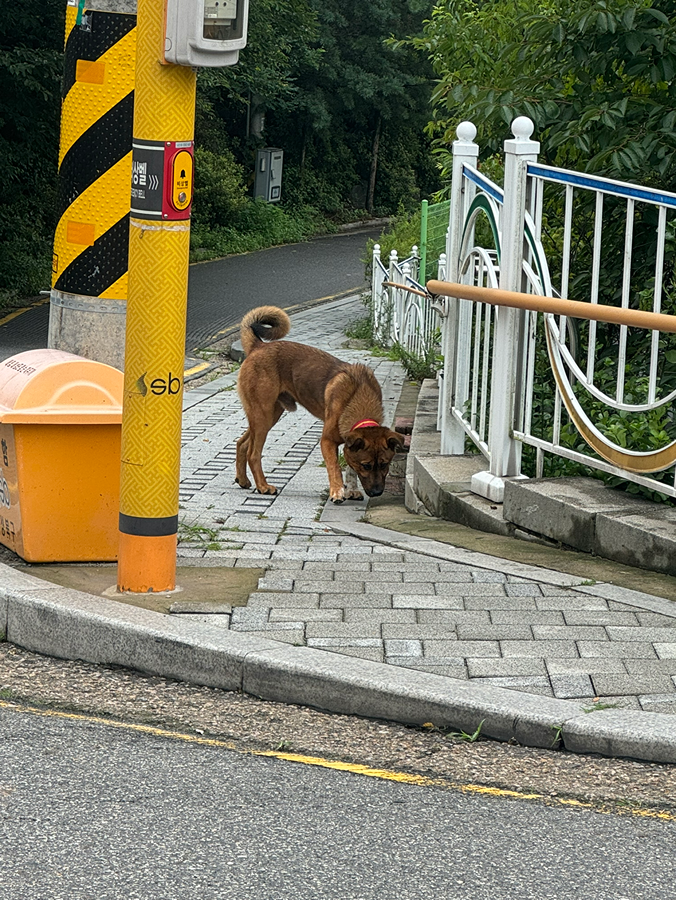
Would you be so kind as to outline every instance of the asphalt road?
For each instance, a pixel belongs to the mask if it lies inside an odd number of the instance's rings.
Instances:
[[[378,237],[380,230],[367,230],[318,238],[304,243],[278,247],[191,266],[189,276],[186,350],[188,354],[209,344],[219,337],[219,333],[238,323],[245,312],[258,305],[271,304],[286,308],[298,304],[362,288],[364,283],[364,266],[362,261],[368,237]],[[47,346],[49,307],[47,303],[30,308],[0,325],[0,360],[23,351]]]
[[[202,743],[156,736],[132,729],[3,708],[0,719],[0,896],[19,900],[194,900],[438,900],[444,898],[483,900],[574,897],[580,900],[649,900],[674,896],[676,824],[487,796],[469,796],[452,790],[405,784],[240,753]]]

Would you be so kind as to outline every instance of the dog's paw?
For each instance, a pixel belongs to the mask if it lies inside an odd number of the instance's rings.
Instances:
[[[344,487],[341,486],[339,490],[331,492],[330,496],[331,502],[338,504],[343,502],[346,498],[346,493]]]
[[[363,500],[363,495],[361,491],[357,490],[352,490],[346,489],[344,495],[344,499],[349,500],[353,500],[358,501]]]
[[[247,489],[251,487],[251,483],[248,478],[241,480],[237,478],[235,478],[235,484],[239,485],[242,489]]]
[[[275,495],[278,491],[276,487],[268,484],[264,485],[264,486],[257,488],[257,493],[265,495]]]

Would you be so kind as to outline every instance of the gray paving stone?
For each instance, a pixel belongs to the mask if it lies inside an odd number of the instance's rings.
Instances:
[[[337,569],[334,574],[334,580],[337,582],[349,582],[356,581],[381,583],[385,580],[382,573],[372,572],[357,573],[351,568],[343,570]],[[391,572],[387,576],[386,581],[389,583],[398,583],[398,589],[401,589],[401,582],[404,580],[401,573]]]
[[[304,581],[298,580],[294,582],[294,592],[301,593],[335,593],[340,592],[352,596],[363,593],[363,582],[343,582],[339,584],[333,581],[314,579],[311,578]]]
[[[541,597],[542,593],[539,584],[516,584],[508,583],[505,587],[508,596],[517,597],[523,597],[528,596],[537,597]]]
[[[309,622],[306,627],[306,638],[343,638],[347,639],[356,638],[381,638],[381,628],[380,624],[363,622],[359,623],[335,622]]]
[[[639,675],[631,674],[596,674],[592,676],[595,689],[598,695],[632,695],[676,692],[671,676],[657,673]]]
[[[395,594],[392,598],[392,607],[397,608],[434,609],[463,609],[464,606],[462,597],[457,597],[430,595],[407,595]]]
[[[607,602],[602,598],[590,597],[571,593],[568,595],[555,595],[542,597],[536,600],[536,608],[540,610],[560,610],[564,611],[573,610],[608,610]]]
[[[492,611],[500,609],[516,611],[521,610],[536,610],[536,599],[531,597],[508,597],[504,596],[484,597],[473,597],[465,597],[465,609],[484,609]]]
[[[659,673],[663,674],[676,675],[676,658],[668,658],[664,659],[629,659],[624,661],[625,669],[631,674],[638,674]]]
[[[420,581],[422,576],[436,584],[468,584],[472,583],[471,573],[441,572],[431,573],[427,573],[423,576],[420,570],[404,571],[403,576],[404,582],[409,582]]]
[[[563,614],[565,620],[565,624],[571,626],[637,626],[639,622],[636,616],[633,612],[628,612],[597,610],[565,610]]]
[[[615,658],[586,658],[582,659],[570,658],[565,659],[548,657],[545,661],[550,676],[560,675],[607,674],[625,674],[627,670],[625,661]]]
[[[547,672],[544,660],[530,657],[506,658],[467,658],[467,665],[470,678],[528,676],[546,676]]]
[[[481,641],[435,640],[423,640],[424,657],[452,656],[465,658],[476,657],[500,657],[500,651],[498,643],[493,641]]]
[[[665,643],[655,642],[653,645],[657,654],[660,659],[669,659],[676,658],[676,643]]]
[[[659,627],[673,627],[676,623],[674,619],[668,616],[653,612],[646,612],[636,609],[635,614],[640,624],[640,625],[650,627],[650,626]]]
[[[563,640],[553,641],[512,641],[507,640],[499,642],[503,656],[508,657],[530,656],[542,658],[553,657],[566,658],[574,658],[579,656],[575,641],[567,641]]]
[[[553,697],[553,692],[548,677],[528,676],[515,676],[513,677],[500,677],[473,679],[476,683],[489,684],[507,689],[516,690],[537,695]]]
[[[588,674],[558,674],[549,676],[554,695],[559,699],[567,699],[589,697],[595,697],[595,692],[591,679]]]
[[[309,639],[306,646],[322,649],[347,648],[382,648],[383,645],[381,639],[371,638],[342,638],[318,637]]]
[[[657,657],[655,649],[651,643],[609,641],[605,642],[589,641],[579,641],[578,646],[580,657],[612,657],[620,659],[641,658],[648,659]]]
[[[248,607],[259,606],[275,607],[310,608],[317,608],[319,605],[319,594],[298,594],[292,593],[288,594],[267,592],[261,593],[254,593],[249,596],[248,603]]]
[[[606,629],[611,640],[616,641],[630,642],[637,641],[657,643],[676,643],[676,630],[667,628],[643,627],[620,627],[610,626]]]
[[[294,629],[276,629],[270,626],[268,629],[257,631],[247,631],[247,635],[251,637],[259,637],[291,644],[298,646],[302,646],[304,642],[302,635],[302,630]]]
[[[423,657],[423,652],[422,642],[418,640],[390,640],[384,639],[385,654],[387,658],[392,657]]]
[[[490,624],[490,613],[486,610],[442,609],[417,609],[417,620],[421,625],[434,624],[443,624],[454,625],[458,623]]]
[[[237,607],[233,610],[232,617],[232,621],[233,625],[248,624],[253,624],[262,625],[268,623],[270,611],[269,607],[248,607]]]
[[[258,591],[279,591],[284,592],[291,591],[294,586],[294,579],[291,577],[277,577],[267,576],[258,580]]]
[[[370,595],[361,594],[355,595],[327,593],[321,595],[319,605],[323,608],[338,607],[346,609],[350,607],[361,608],[392,608],[392,598],[388,595],[379,596],[374,594]]]
[[[490,617],[492,624],[499,625],[565,625],[562,611],[512,610],[504,610],[490,610]]]
[[[407,624],[412,625],[416,624],[416,611],[413,609],[383,609],[361,608],[349,608],[344,610],[344,618],[346,622],[370,622],[382,624]]]
[[[577,640],[600,641],[609,640],[604,628],[600,626],[545,626],[537,625],[533,627],[533,634],[536,640]]]
[[[504,573],[491,571],[492,570],[474,570],[471,572],[472,580],[477,583],[507,583],[507,577]]]
[[[399,657],[388,657],[388,664],[406,668],[410,668],[420,671],[463,680],[467,680],[467,674],[464,661],[463,659],[439,657],[441,658]]]
[[[394,581],[381,582],[365,583],[365,589],[366,593],[382,593],[414,595],[435,595],[435,590],[434,584],[430,582],[411,582],[404,584]]]
[[[460,640],[518,640],[531,641],[533,637],[530,627],[526,625],[489,625],[461,623],[456,626],[456,632]]]
[[[674,714],[676,713],[676,693],[660,694],[639,695],[637,699],[641,708],[647,712],[652,712]]]
[[[269,622],[301,622],[305,623],[310,622],[338,622],[342,621],[342,610],[338,609],[280,608],[273,608],[269,610]]]
[[[438,564],[432,561],[423,560],[414,562],[410,561],[406,563],[387,561],[373,561],[370,566],[373,572],[379,573],[382,575],[391,572],[400,572],[405,569],[406,572],[417,573],[425,577],[417,580],[433,580],[433,576],[440,572],[440,568]]]
[[[438,594],[443,595],[448,593],[453,595],[458,594],[468,598],[487,600],[493,601],[494,599],[505,600],[505,585],[498,583],[476,583],[474,582],[451,584],[444,582],[439,582],[437,589]]]
[[[447,624],[384,624],[382,627],[382,634],[385,639],[445,639],[456,640],[456,635],[454,628]]]

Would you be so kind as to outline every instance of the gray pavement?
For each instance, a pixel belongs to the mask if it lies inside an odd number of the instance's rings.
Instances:
[[[328,484],[318,445],[321,425],[304,411],[284,415],[268,438],[262,465],[279,494],[263,497],[233,485],[235,442],[246,426],[232,374],[186,393],[181,488],[179,561],[182,565],[260,567],[267,571],[246,605],[207,614],[185,611],[164,615],[53,586],[3,567],[0,571],[0,632],[22,647],[53,655],[128,666],[168,676],[330,710],[416,723],[433,722],[473,731],[481,721],[485,736],[537,745],[676,763],[676,611],[669,601],[608,584],[590,584],[579,578],[363,524],[364,502],[323,507]],[[397,362],[342,348],[345,324],[364,313],[356,296],[293,315],[291,338],[373,366],[382,384],[387,417],[393,416],[404,375]]]
[[[419,540],[423,553],[392,547],[402,536],[378,528],[380,540],[368,540],[369,528],[358,525],[365,503],[321,509],[327,482],[318,445],[321,425],[304,411],[285,415],[270,435],[265,450],[264,469],[281,493],[273,498],[245,492],[233,484],[235,442],[246,425],[231,375],[204,388],[205,399],[186,395],[181,493],[183,537],[178,556],[207,564],[261,566],[270,569],[246,607],[209,617],[210,623],[258,636],[442,675],[560,699],[576,699],[590,708],[599,703],[630,709],[676,714],[676,604],[606,585],[585,586],[584,579],[533,569]],[[391,420],[403,379],[399,364],[358,351],[342,349],[345,324],[362,314],[362,306],[353,297],[293,316],[292,338],[373,366],[384,388],[386,411]],[[191,540],[189,526],[204,526],[216,534],[220,549],[205,549],[205,540]]]
[[[408,784],[231,751],[213,741],[153,734],[114,723],[40,715],[5,708],[0,711],[0,895],[7,900],[284,900],[431,900],[446,897],[456,900],[538,900],[568,896],[589,900],[661,900],[673,894],[676,859],[673,849],[676,827],[672,821],[603,814],[591,809],[550,807],[536,801],[512,802],[501,796],[466,794],[438,783]]]

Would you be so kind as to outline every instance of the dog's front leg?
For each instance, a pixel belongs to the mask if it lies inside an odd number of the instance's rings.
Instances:
[[[359,489],[357,475],[354,469],[348,465],[345,477],[345,499],[352,500],[363,500],[363,494]]]
[[[341,503],[345,498],[345,491],[342,476],[342,472],[338,460],[338,445],[335,441],[323,436],[320,443],[322,453],[326,466],[329,479],[330,499],[336,503]]]

